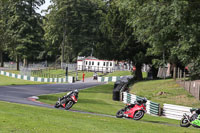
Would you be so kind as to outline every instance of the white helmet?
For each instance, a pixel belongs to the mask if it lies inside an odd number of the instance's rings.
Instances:
[[[78,94],[79,93],[78,89],[73,90],[74,93]]]

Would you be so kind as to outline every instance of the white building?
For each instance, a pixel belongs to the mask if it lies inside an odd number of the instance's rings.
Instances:
[[[77,70],[95,71],[98,72],[113,72],[115,67],[115,61],[104,60],[100,60],[94,57],[78,57],[77,62]]]

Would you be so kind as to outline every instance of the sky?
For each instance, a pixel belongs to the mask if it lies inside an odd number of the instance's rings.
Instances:
[[[41,11],[47,9],[50,4],[51,4],[50,1],[51,0],[45,0],[45,4],[42,5],[38,11],[37,9],[37,12],[43,14],[41,15],[46,15],[43,13],[41,13]]]

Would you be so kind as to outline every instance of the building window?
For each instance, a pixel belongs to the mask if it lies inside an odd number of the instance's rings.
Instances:
[[[94,62],[92,62],[92,65],[94,65]]]
[[[97,64],[99,67],[100,63],[100,62],[98,62]]]
[[[87,60],[86,63],[85,61],[86,65],[88,64]]]
[[[110,65],[109,64],[109,62],[106,62],[106,66]]]
[[[103,66],[105,66],[105,62],[104,61]]]
[[[91,65],[91,61],[89,61],[89,67]]]
[[[112,66],[112,62],[110,62],[110,66]]]

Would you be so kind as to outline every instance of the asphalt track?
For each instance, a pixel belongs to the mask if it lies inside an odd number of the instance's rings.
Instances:
[[[8,86],[0,86],[0,101],[3,101],[15,103],[25,104],[44,107],[50,108],[54,108],[54,106],[37,101],[33,98],[31,97],[36,96],[37,96],[45,94],[49,94],[65,92],[70,91],[76,89],[80,90],[83,89],[89,88],[95,86],[105,84],[103,83],[99,83],[96,81],[91,80],[93,79],[87,79],[86,82],[82,82],[63,84],[53,84],[35,85],[26,85]],[[81,111],[70,109],[69,111],[82,113],[87,114],[96,115],[100,116],[116,118],[115,116],[88,112]],[[141,121],[139,122],[150,123],[165,125],[179,127],[179,125],[166,123],[162,122],[148,121],[139,120]]]
[[[8,86],[0,86],[0,101],[4,101],[16,103],[26,104],[40,106],[52,108],[52,106],[46,104],[42,104],[38,102],[36,102],[30,97],[46,94],[51,94],[56,93],[67,92],[76,89],[81,90],[79,89],[84,89],[95,86],[103,84],[104,83],[99,83],[90,79],[87,79],[86,82],[80,82],[63,84],[52,84],[34,85],[26,85]]]

